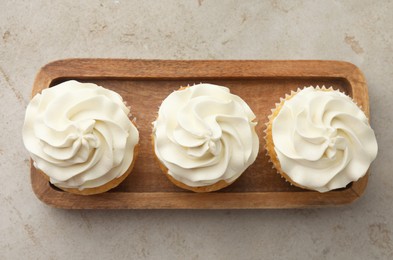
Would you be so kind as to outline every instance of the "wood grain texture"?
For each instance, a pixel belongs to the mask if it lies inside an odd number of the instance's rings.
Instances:
[[[103,194],[88,196],[79,196],[61,191],[51,185],[31,166],[31,180],[33,189],[38,198],[47,204],[55,207],[73,209],[160,209],[234,209],[257,208],[292,208],[333,206],[351,203],[362,195],[367,185],[367,175],[346,188],[324,193],[309,191],[291,186],[276,173],[265,154],[263,132],[267,117],[277,101],[287,93],[300,87],[312,85],[322,85],[331,86],[347,93],[362,107],[367,116],[369,116],[369,106],[367,86],[363,75],[357,67],[350,63],[338,61],[196,61],[150,60],[98,59],[71,59],[52,62],[41,69],[37,75],[31,94],[35,95],[44,89],[70,79],[74,79],[83,82],[92,82],[119,93],[131,107],[131,111],[136,120],[141,137],[139,155],[131,175],[116,188]],[[181,86],[191,85],[200,82],[205,82],[227,86],[231,92],[240,96],[248,103],[257,116],[257,133],[260,139],[260,149],[256,162],[246,170],[240,178],[231,185],[217,192],[199,194],[180,189],[171,183],[161,171],[155,160],[151,144],[151,124],[156,118],[159,105],[166,96]]]

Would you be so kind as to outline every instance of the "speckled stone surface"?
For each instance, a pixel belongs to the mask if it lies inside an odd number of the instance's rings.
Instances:
[[[253,259],[393,259],[393,176],[392,172],[393,118],[393,1],[221,1],[215,0],[173,1],[13,1],[0,0],[0,120],[1,124],[0,149],[0,259]],[[21,132],[24,114],[35,75],[41,66],[53,60],[75,57],[95,57],[165,59],[322,59],[350,61],[360,67],[368,81],[373,126],[379,142],[379,154],[371,169],[371,175],[365,195],[355,203],[345,207],[303,210],[185,211],[181,210],[97,211],[72,211],[53,209],[40,202],[34,195],[30,186],[28,154],[23,147]]]

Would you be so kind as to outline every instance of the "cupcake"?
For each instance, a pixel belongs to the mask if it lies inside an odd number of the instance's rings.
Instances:
[[[209,192],[219,190],[233,183],[256,159],[259,147],[259,140],[255,130],[255,115],[245,101],[238,96],[231,94],[228,88],[210,84],[199,84],[189,87],[181,88],[168,96],[162,103],[159,109],[157,118],[153,125],[153,132],[152,137],[155,153],[161,168],[171,182],[181,188],[197,192]]]
[[[353,102],[351,98],[336,90],[323,88],[305,87],[304,89],[293,92],[284,99],[273,109],[268,122],[265,136],[267,153],[278,172],[290,183],[301,188],[323,192],[345,187],[350,183],[357,180],[365,175],[371,163],[376,157],[378,148],[375,135],[364,112]]]
[[[139,133],[136,127],[130,120],[129,116],[130,110],[126,106],[121,96],[113,91],[104,88],[91,83],[82,83],[72,80],[60,84],[50,88],[44,89],[41,93],[34,96],[27,107],[23,130],[23,142],[32,159],[34,167],[54,185],[62,190],[77,194],[86,195],[102,193],[116,187],[128,176],[132,169],[138,152]]]

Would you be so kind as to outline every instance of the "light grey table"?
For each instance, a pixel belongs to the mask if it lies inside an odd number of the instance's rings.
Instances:
[[[0,0],[0,120],[1,124],[0,149],[0,259],[175,259],[267,259],[271,258],[320,259],[393,259],[393,176],[392,172],[393,118],[393,1],[212,1],[100,1],[12,1]],[[41,66],[53,60],[74,57],[95,57],[161,59],[328,59],[349,61],[360,67],[368,80],[372,121],[379,143],[379,154],[371,169],[371,174],[366,194],[355,203],[345,207],[305,210],[187,211],[174,210],[140,211],[71,211],[52,209],[36,199],[30,187],[28,155],[21,140],[21,128],[34,77]]]

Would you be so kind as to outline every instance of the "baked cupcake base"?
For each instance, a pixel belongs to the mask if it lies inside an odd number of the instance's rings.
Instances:
[[[181,188],[195,192],[212,192],[225,188],[234,182],[256,159],[259,147],[259,140],[255,130],[255,115],[245,101],[230,92],[229,88],[207,83],[202,83],[191,86],[181,87],[162,101],[157,117],[153,124],[152,135],[152,141],[153,151],[162,171],[172,183]],[[212,122],[215,116],[224,116],[223,123],[219,120]],[[203,123],[192,126],[193,122],[200,122],[202,117]],[[251,149],[251,153],[243,154],[245,150]],[[239,129],[231,124],[240,124]],[[172,127],[167,127],[168,121]],[[177,130],[172,129],[176,125]],[[237,148],[230,150],[232,146]],[[237,168],[237,172],[232,171]],[[209,178],[214,175],[214,179]]]
[[[374,132],[369,124],[369,120],[365,114],[352,98],[331,87],[327,89],[323,86],[323,88],[310,86],[287,95],[276,106],[269,118],[266,129],[266,148],[267,154],[279,174],[292,184],[303,189],[314,190],[322,193],[345,187],[350,183],[357,180],[365,175],[370,165],[377,155],[377,144]]]

